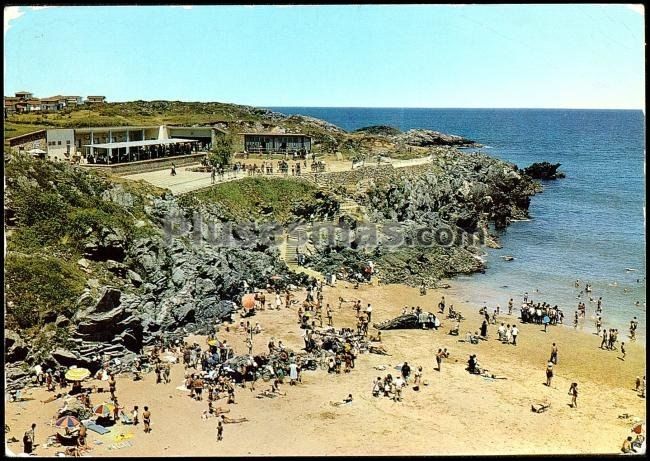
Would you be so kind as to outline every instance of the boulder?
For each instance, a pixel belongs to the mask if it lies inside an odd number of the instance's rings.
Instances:
[[[560,178],[565,178],[565,173],[557,171],[561,165],[560,163],[554,164],[547,162],[537,162],[530,165],[523,170],[524,173],[534,179],[547,180],[554,180]]]
[[[11,391],[24,388],[31,380],[31,372],[24,369],[20,366],[5,366],[5,390]]]
[[[51,357],[60,365],[67,368],[68,367],[75,365],[79,367],[86,367],[89,363],[88,361],[78,356],[74,353],[66,349],[62,348],[57,348],[51,353]]]
[[[71,323],[70,320],[63,315],[59,314],[56,319],[55,322],[55,326],[58,328],[64,328],[68,327]]]
[[[22,339],[17,332],[10,330],[5,330],[5,361],[8,363],[13,363],[23,361],[27,357],[29,350],[26,343]]]
[[[138,273],[134,271],[129,269],[127,273],[128,278],[134,286],[138,287],[142,285],[143,281],[141,277]]]
[[[111,272],[112,272],[120,277],[125,277],[128,269],[126,265],[122,263],[110,259],[106,261],[106,269]]]
[[[422,328],[422,325],[418,321],[418,316],[414,314],[408,314],[399,316],[393,319],[387,320],[383,322],[373,324],[373,327],[379,330],[406,329]]]

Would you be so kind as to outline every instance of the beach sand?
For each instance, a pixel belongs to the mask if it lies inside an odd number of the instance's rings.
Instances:
[[[230,408],[229,418],[247,417],[250,422],[224,425],[224,441],[216,442],[216,418],[202,420],[200,416],[207,407],[207,399],[197,403],[176,387],[183,384],[183,365],[172,366],[172,383],[155,385],[155,373],[146,374],[143,381],[135,382],[126,377],[118,378],[117,395],[124,408],[150,406],[153,432],[145,434],[141,427],[117,425],[105,436],[88,431],[91,456],[348,455],[418,455],[618,453],[634,421],[618,417],[626,413],[645,421],[645,400],[634,391],[635,378],[645,374],[645,343],[629,341],[626,333],[619,336],[626,344],[626,361],[619,360],[620,352],[600,350],[600,337],[563,326],[550,326],[546,334],[540,325],[520,324],[515,316],[501,315],[498,322],[517,323],[520,330],[517,346],[501,344],[496,338],[496,325],[489,325],[489,340],[473,345],[459,341],[467,331],[479,330],[482,319],[477,310],[453,299],[444,290],[432,291],[422,298],[416,288],[395,285],[355,288],[340,281],[336,288],[324,288],[325,302],[334,306],[334,326],[355,327],[355,313],[350,303],[339,309],[338,297],[361,300],[363,306],[373,303],[373,323],[398,316],[404,306],[419,305],[433,313],[442,295],[468,318],[462,323],[460,337],[447,335],[453,322],[444,319],[440,330],[395,330],[382,332],[383,343],[392,356],[361,354],[352,373],[329,374],[321,370],[303,372],[303,384],[280,386],[287,395],[269,399],[256,399],[257,392],[270,386],[259,380],[255,390],[236,388],[236,404],[227,405],[224,398],[214,405]],[[7,404],[5,422],[11,426],[10,434],[20,440],[32,422],[36,422],[36,455],[51,455],[63,449],[42,446],[56,429],[47,425],[63,401],[41,404],[49,394],[42,389],[31,389],[28,393],[34,400]],[[295,306],[279,311],[262,311],[247,320],[260,323],[264,331],[254,337],[254,353],[265,353],[271,335],[296,352],[303,347]],[[410,385],[403,391],[403,402],[371,397],[372,379],[398,373],[394,366],[406,360],[414,371],[421,364],[427,385],[415,392]],[[506,376],[507,380],[490,380],[464,371],[469,354],[477,354],[479,363],[497,376]],[[553,341],[559,346],[559,359],[551,388],[545,387],[545,368]],[[222,327],[218,336],[232,344],[239,355],[246,352],[244,333],[228,332]],[[130,446],[111,451],[116,434],[132,434]],[[571,408],[568,390],[571,382],[579,383],[578,409]],[[434,353],[445,346],[451,355],[436,372]],[[531,404],[548,400],[552,406],[542,414],[531,412]],[[351,393],[355,400],[350,404],[334,408],[328,402],[341,400]],[[7,444],[13,452],[22,452],[22,442]],[[100,403],[103,394],[92,394],[93,403]],[[303,301],[304,292],[296,292],[296,299]],[[86,384],[108,385],[88,379]],[[190,337],[203,345],[203,337]],[[372,367],[386,365],[382,372]]]

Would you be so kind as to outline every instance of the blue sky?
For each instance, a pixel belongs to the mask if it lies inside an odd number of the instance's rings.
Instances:
[[[486,5],[330,6],[207,6],[177,7],[165,6],[5,8],[4,94],[27,89],[39,97],[61,94],[107,96],[108,101],[151,100],[219,101],[264,106],[448,107],[644,108],[644,12],[641,6],[609,5]]]

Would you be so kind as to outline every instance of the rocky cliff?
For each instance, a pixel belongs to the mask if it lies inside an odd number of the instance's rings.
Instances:
[[[340,277],[352,279],[359,276],[371,260],[376,267],[379,277],[385,283],[403,283],[434,286],[442,279],[461,273],[469,273],[483,270],[485,266],[481,256],[485,246],[499,246],[489,228],[504,228],[514,219],[527,218],[530,197],[540,190],[540,186],[512,164],[491,158],[481,153],[465,153],[455,150],[441,150],[434,155],[430,164],[408,168],[376,167],[361,168],[355,171],[338,173],[324,180],[332,189],[357,201],[365,207],[366,221],[354,217],[350,220],[347,240],[339,240],[333,243],[326,241],[312,241],[307,257],[307,264],[325,273],[337,273]]]

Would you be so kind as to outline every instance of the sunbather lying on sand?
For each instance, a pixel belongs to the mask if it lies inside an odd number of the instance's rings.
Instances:
[[[342,401],[338,402],[334,402],[330,401],[330,405],[334,406],[338,406],[348,404],[352,402],[353,401],[352,394],[349,394],[347,398],[346,398]]]
[[[387,351],[384,346],[378,346],[370,345],[368,349],[369,352],[381,355],[385,355],[390,356],[390,355]]]
[[[545,411],[551,406],[551,402],[545,402],[543,403],[532,404],[531,407],[531,411],[538,413],[541,413]]]
[[[62,397],[62,394],[60,393],[53,396],[52,396],[45,400],[41,401],[43,403],[48,403],[56,400]]]
[[[236,423],[240,423],[250,421],[246,418],[229,418],[224,415],[221,415],[222,422],[225,424]]]

